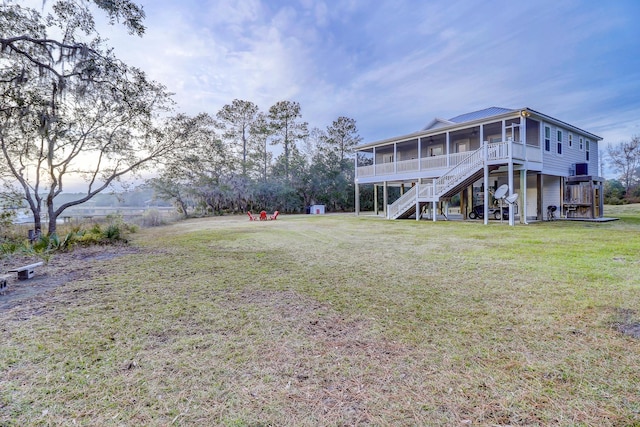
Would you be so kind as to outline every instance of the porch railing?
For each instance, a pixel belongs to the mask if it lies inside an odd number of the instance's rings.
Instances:
[[[444,155],[377,164],[376,165],[358,166],[357,171],[357,177],[367,177],[389,175],[396,173],[400,173],[435,170],[441,170],[455,167],[462,163],[464,163],[471,154],[482,150],[482,148],[473,152],[453,153],[448,155]],[[507,141],[505,142],[488,143],[488,161],[493,161],[508,160],[511,149],[514,158],[524,160],[541,161],[540,148],[516,142]]]
[[[400,214],[408,209],[411,205],[416,203],[416,187],[412,187],[411,189],[406,192],[392,204],[388,206],[387,218],[391,219],[395,219]]]
[[[432,181],[432,184],[422,184],[412,188],[393,203],[388,208],[387,218],[394,219],[407,210],[419,200],[436,200],[447,191],[452,189],[483,167],[485,161],[484,148],[483,147],[471,153],[466,153],[466,156],[455,166],[442,176]],[[508,147],[509,143],[493,143],[487,147],[487,159],[497,160],[504,156],[508,156]],[[416,199],[416,192],[418,192],[418,199]]]

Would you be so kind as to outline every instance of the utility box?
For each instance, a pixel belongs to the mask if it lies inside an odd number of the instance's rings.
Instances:
[[[311,205],[310,208],[310,214],[325,214],[325,205]]]

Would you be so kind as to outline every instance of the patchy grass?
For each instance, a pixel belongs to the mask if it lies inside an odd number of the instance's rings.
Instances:
[[[622,426],[640,424],[640,339],[634,334],[640,321],[640,226],[635,211],[625,212],[617,222],[599,224],[556,221],[512,227],[496,223],[387,221],[372,217],[336,216],[286,216],[271,222],[248,222],[244,217],[191,220],[166,227],[144,230],[132,237],[137,250],[124,256],[94,260],[87,273],[47,294],[0,314],[0,425],[213,425],[236,426],[283,425],[509,425]]]

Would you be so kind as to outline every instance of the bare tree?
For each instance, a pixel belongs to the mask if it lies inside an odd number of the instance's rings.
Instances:
[[[629,193],[629,190],[640,181],[640,136],[634,136],[630,141],[608,146],[608,156],[612,167],[620,174],[619,178],[625,187],[626,192]]]

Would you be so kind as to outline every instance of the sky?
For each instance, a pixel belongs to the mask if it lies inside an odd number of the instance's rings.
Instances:
[[[367,0],[321,1],[313,0],[137,0],[145,8],[147,32],[141,39],[117,27],[106,27],[103,33],[115,47],[115,54],[128,63],[140,67],[174,93],[179,110],[193,115],[202,111],[214,114],[235,98],[254,102],[264,111],[280,100],[298,101],[302,108],[302,119],[314,127],[325,128],[340,115],[355,118],[364,143],[421,130],[433,117],[447,118],[492,106],[511,108],[529,107],[597,134],[609,143],[618,143],[640,134],[640,4],[637,0],[591,1],[515,1]]]
[[[364,143],[418,131],[434,118],[447,118],[492,106],[511,108],[529,107],[603,137],[605,143],[618,143],[640,133],[640,1],[634,0],[543,0],[537,1],[373,0],[136,0],[145,9],[147,33],[141,38],[130,35],[120,26],[101,25],[101,34],[108,39],[119,58],[142,69],[174,93],[178,111],[190,114],[205,112],[213,114],[236,98],[254,102],[264,111],[281,99],[300,102],[303,120],[323,130],[341,115],[354,118]]]

